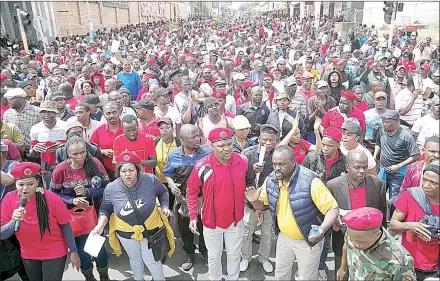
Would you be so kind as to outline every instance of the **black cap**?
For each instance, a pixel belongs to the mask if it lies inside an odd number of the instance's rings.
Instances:
[[[145,99],[144,99],[132,105],[133,108],[142,108],[150,110],[154,110],[155,105],[154,104],[154,103],[149,100]]]
[[[154,100],[164,95],[170,94],[169,93],[169,91],[164,88],[160,88],[156,90],[152,97]]]
[[[169,78],[172,79],[172,77],[173,77],[178,74],[181,74],[181,69],[179,68],[173,71],[169,74]]]
[[[387,111],[383,114],[381,116],[382,119],[387,119],[398,120],[400,119],[400,115],[398,111],[394,110],[389,110]]]
[[[90,104],[92,104],[96,106],[102,106],[101,102],[98,96],[93,94],[92,94],[85,96],[85,103]]]
[[[279,129],[272,125],[268,124],[262,124],[260,127],[260,134],[263,130],[268,129],[270,129],[274,131],[277,135],[279,133]]]

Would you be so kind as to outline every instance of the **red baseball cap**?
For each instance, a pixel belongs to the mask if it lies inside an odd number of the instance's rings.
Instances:
[[[383,217],[382,212],[377,209],[369,207],[364,207],[349,212],[349,213],[342,217],[343,222],[345,222],[348,228],[355,230],[371,230],[380,227],[382,223]]]
[[[243,89],[245,90],[250,87],[256,86],[258,84],[251,82],[253,81],[245,81],[242,86]]]
[[[431,67],[427,64],[425,64],[421,66],[421,68],[427,71],[430,71],[431,69]]]
[[[269,77],[269,79],[270,77],[273,81],[274,79],[273,75],[269,73],[265,73],[262,77],[262,79]]]

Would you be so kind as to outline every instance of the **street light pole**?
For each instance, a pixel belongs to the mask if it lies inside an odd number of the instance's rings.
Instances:
[[[89,6],[89,2],[87,0],[86,2],[86,7],[88,18],[88,22],[89,32],[90,40],[89,42],[93,40],[93,35],[92,37],[93,29],[93,25],[90,12]]]
[[[29,53],[29,50],[26,36],[22,21],[21,16],[21,12],[20,5],[18,4],[14,4],[14,8],[16,9],[18,21],[19,21],[19,26],[23,43],[24,47],[26,53]]]
[[[398,6],[398,2],[393,2],[393,14],[391,20],[389,32],[388,45],[388,47],[391,47],[393,37],[394,29],[395,22],[397,13]]]

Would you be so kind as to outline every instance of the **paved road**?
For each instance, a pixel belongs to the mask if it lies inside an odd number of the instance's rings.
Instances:
[[[200,280],[209,280],[208,275],[208,268],[203,264],[199,254],[196,254],[196,265],[189,271],[182,270],[181,265],[184,257],[184,253],[182,247],[183,244],[181,240],[176,240],[176,250],[173,256],[165,262],[164,269],[166,280]],[[107,242],[106,247],[109,254],[109,263],[110,267],[109,272],[111,280],[127,280],[132,277],[132,273],[126,253],[124,252],[122,256],[116,257],[113,253]],[[257,256],[255,255],[246,272],[240,274],[240,280],[250,280],[254,281],[265,280],[274,280],[274,273],[266,274],[256,259]],[[73,270],[69,264],[66,264],[63,280],[84,280],[83,275],[79,272]],[[329,276],[333,275],[334,261],[332,252],[327,260],[327,265],[330,271]],[[274,239],[270,259],[275,266],[275,254],[276,242]],[[226,255],[224,251],[222,264],[225,277],[226,275]],[[151,280],[151,276],[147,268],[145,271],[145,280]],[[258,245],[254,244],[253,254],[258,252]],[[9,279],[11,280],[20,280],[17,274],[14,278]],[[95,268],[95,277],[99,276]]]

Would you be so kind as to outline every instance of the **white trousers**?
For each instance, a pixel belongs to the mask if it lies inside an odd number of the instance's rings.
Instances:
[[[227,280],[238,280],[240,271],[239,267],[241,252],[241,244],[243,236],[243,220],[241,220],[235,228],[233,223],[232,225],[226,229],[218,228],[212,229],[204,227],[203,231],[206,247],[208,251],[208,271],[209,279],[213,281],[221,280],[222,276],[222,267],[221,260],[223,249],[223,241],[225,241],[226,252],[227,256],[227,274],[228,272]]]
[[[278,236],[276,251],[276,259],[275,280],[292,280],[292,271],[295,260],[297,261],[300,280],[319,280],[319,266],[320,258],[324,243],[324,238],[312,248],[303,240],[295,240],[286,236],[280,232]]]
[[[241,250],[242,252],[242,260],[250,260],[252,257],[252,242],[253,234],[257,227],[257,222],[258,218],[255,211],[245,206],[245,214],[243,219],[244,225],[244,233]],[[258,252],[260,260],[268,260],[270,254],[272,243],[272,218],[268,209],[263,212],[263,221],[261,225],[261,229],[262,235],[260,239],[259,250]]]
[[[123,238],[117,235],[118,238],[128,255],[131,269],[132,269],[134,276],[135,281],[144,281],[144,264],[146,265],[155,281],[160,281],[165,280],[163,269],[161,261],[155,261],[153,254],[151,249],[148,249],[148,240],[144,238],[143,240],[139,241],[136,240]]]

